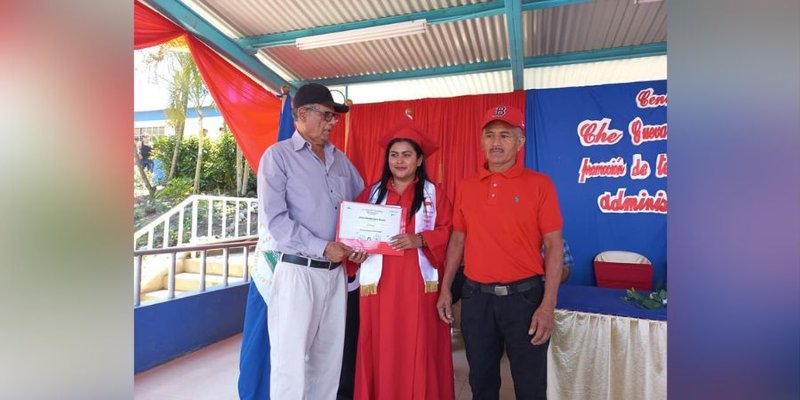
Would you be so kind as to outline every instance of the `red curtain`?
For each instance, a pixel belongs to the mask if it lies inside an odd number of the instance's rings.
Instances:
[[[435,98],[356,105],[351,108],[351,125],[346,153],[361,173],[368,185],[378,180],[382,171],[384,152],[377,144],[377,140],[396,122],[405,116],[405,110],[411,107],[414,120],[423,128],[428,135],[439,142],[441,148],[427,160],[428,174],[433,181],[442,184],[451,200],[454,199],[457,184],[463,178],[476,172],[486,160],[480,146],[480,135],[481,123],[488,109],[499,104],[511,105],[525,111],[525,95],[523,90],[510,93],[475,95],[446,98]]]
[[[134,5],[134,49],[141,49],[157,45],[173,39],[184,34],[185,31],[148,7],[135,0]]]
[[[206,85],[211,95],[252,168],[256,171],[261,156],[268,146],[276,141],[281,111],[281,101],[240,71],[197,39],[190,35],[187,38],[191,52]]]
[[[262,154],[267,147],[276,141],[281,108],[280,100],[201,42],[159,14],[135,0],[134,31],[134,49],[145,48],[171,40],[182,34],[186,35],[192,56],[211,95],[233,134],[250,166],[257,171],[259,161]]]

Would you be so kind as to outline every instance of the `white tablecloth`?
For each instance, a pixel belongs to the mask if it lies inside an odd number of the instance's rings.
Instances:
[[[551,339],[548,357],[548,400],[591,400],[598,399],[621,400],[651,400],[666,399],[667,358],[666,354],[667,336],[667,322],[610,315],[563,310],[557,309],[555,313],[555,326]]]

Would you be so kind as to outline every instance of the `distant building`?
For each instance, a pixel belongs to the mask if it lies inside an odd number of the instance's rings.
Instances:
[[[148,135],[151,139],[159,136],[170,135],[174,135],[175,131],[173,127],[169,126],[164,110],[154,110],[150,111],[134,111],[134,140],[139,143],[143,135]],[[203,128],[207,130],[208,137],[215,140],[219,134],[219,130],[223,125],[224,121],[218,109],[209,107],[203,107]],[[186,121],[184,131],[184,136],[186,137],[198,135],[199,129],[199,120],[195,109],[190,107],[187,111]]]

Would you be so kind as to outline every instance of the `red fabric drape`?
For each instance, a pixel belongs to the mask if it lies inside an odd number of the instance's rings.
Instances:
[[[185,33],[185,31],[153,10],[137,1],[134,1],[134,49],[141,49],[157,45],[173,39]]]
[[[259,161],[262,154],[267,147],[276,141],[281,108],[280,100],[197,39],[173,23],[140,2],[135,1],[134,32],[134,49],[140,49],[160,44],[185,34],[194,60],[211,95],[233,134],[250,166],[257,171]]]
[[[280,100],[236,68],[197,39],[190,35],[186,37],[194,59],[210,93],[252,168],[257,171],[260,158],[266,148],[276,141],[281,111],[281,104]]]
[[[501,104],[510,105],[525,111],[525,97],[524,90],[510,93],[475,95],[446,98],[435,98],[356,105],[351,108],[351,128],[348,147],[345,152],[365,179],[365,184],[370,184],[379,179],[383,165],[384,152],[377,144],[377,140],[397,121],[405,115],[406,108],[412,108],[414,120],[424,129],[427,134],[439,142],[442,147],[426,161],[428,168],[428,175],[434,182],[441,183],[450,198],[454,199],[457,185],[461,179],[474,173],[486,160],[480,146],[480,135],[481,124],[488,108]]]

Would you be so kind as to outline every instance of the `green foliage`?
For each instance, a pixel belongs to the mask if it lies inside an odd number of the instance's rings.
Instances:
[[[223,132],[217,140],[206,138],[204,142],[200,182],[200,192],[210,194],[224,194],[236,196],[236,142],[230,132]],[[176,173],[174,181],[180,179],[188,179],[190,190],[193,183],[197,157],[198,137],[186,137],[182,141]],[[153,157],[161,161],[165,172],[170,170],[176,140],[174,136],[163,136],[155,138],[153,145]],[[248,169],[251,174],[248,181],[248,192],[255,192],[256,182],[256,176]],[[166,190],[172,183],[168,182],[166,187],[160,190]],[[181,187],[185,182],[172,184]]]
[[[234,193],[236,189],[236,170],[235,165],[237,145],[233,137],[229,132],[224,132],[212,146],[207,139],[204,148],[204,161],[201,173],[201,188],[220,191],[227,193]],[[208,161],[213,159],[213,163]]]
[[[134,203],[134,231],[139,229],[160,215],[167,211],[182,199],[176,201],[160,199],[158,197],[151,199],[145,197],[145,198],[136,199]]]
[[[185,137],[181,142],[179,158],[175,177],[189,177],[193,179],[196,165],[198,142],[197,136]],[[173,134],[173,136],[161,136],[156,138],[153,142],[153,148],[152,153],[154,157],[162,162],[164,170],[168,172],[171,167],[176,138]],[[206,145],[209,145],[208,140]]]
[[[185,177],[176,177],[176,178],[169,180],[163,188],[156,192],[156,199],[162,200],[173,203],[180,202],[191,194],[193,189],[193,179]]]
[[[667,291],[663,289],[650,293],[649,296],[645,296],[638,293],[635,289],[632,288],[626,291],[626,295],[622,300],[633,302],[638,305],[645,308],[650,309],[665,307],[667,303]]]

